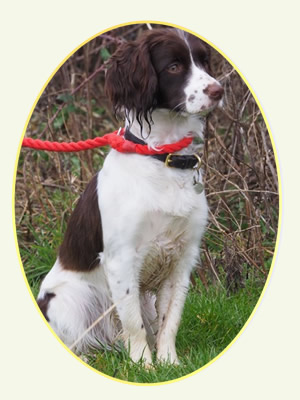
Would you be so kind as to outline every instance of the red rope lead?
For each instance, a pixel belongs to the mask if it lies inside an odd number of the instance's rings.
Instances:
[[[150,149],[147,145],[137,144],[124,139],[124,127],[120,132],[116,131],[105,135],[101,137],[97,137],[93,139],[89,139],[85,141],[73,142],[65,143],[67,142],[57,142],[43,141],[38,139],[24,138],[23,140],[22,147],[33,148],[31,149],[59,152],[76,152],[91,149],[98,147],[109,145],[116,150],[125,153],[136,153],[144,155],[148,155],[168,153],[174,153],[188,146],[192,141],[192,137],[186,137],[175,143],[163,145],[158,150]]]

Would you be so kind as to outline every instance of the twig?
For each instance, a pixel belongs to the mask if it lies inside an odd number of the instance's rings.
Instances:
[[[104,70],[106,66],[106,64],[103,64],[98,68],[88,77],[78,86],[73,90],[71,91],[71,95],[73,95],[75,94],[84,86],[98,74]],[[57,110],[47,123],[47,124],[39,136],[42,137],[44,134],[50,127],[53,122],[57,117],[59,114],[63,109],[67,103],[65,102],[59,106]]]
[[[116,303],[111,306],[102,314],[81,334],[72,344],[69,348],[71,350],[83,339],[85,335],[93,329],[103,318],[107,315],[116,307]]]
[[[209,197],[221,194],[228,193],[234,193],[241,192],[243,193],[248,192],[259,193],[263,193],[272,194],[277,196],[279,195],[278,192],[276,192],[265,190],[258,190],[252,189],[254,190],[246,189],[234,189],[230,190],[224,190],[216,192],[211,192],[207,194],[206,193],[206,197]]]

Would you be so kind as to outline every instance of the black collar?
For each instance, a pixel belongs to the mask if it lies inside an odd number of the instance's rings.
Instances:
[[[195,167],[199,168],[201,163],[201,158],[197,155],[175,155],[171,153],[163,153],[165,154],[150,155],[150,157],[154,158],[161,161],[165,163],[166,166],[174,168],[185,169],[191,169]],[[127,128],[124,135],[125,139],[133,142],[133,143],[145,145],[147,143],[133,135]]]

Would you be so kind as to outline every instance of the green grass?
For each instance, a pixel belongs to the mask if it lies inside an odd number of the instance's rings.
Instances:
[[[120,352],[102,351],[92,355],[86,355],[89,365],[107,375],[126,381],[142,383],[155,383],[173,380],[192,373],[208,363],[222,352],[232,341],[240,331],[248,319],[253,310],[261,292],[261,288],[251,285],[249,281],[245,287],[232,295],[227,295],[225,290],[219,287],[212,287],[207,291],[196,278],[196,284],[189,292],[185,306],[183,315],[176,342],[177,351],[180,361],[180,365],[176,366],[168,364],[162,364],[154,362],[154,369],[145,369],[142,363],[132,363],[125,350]]]
[[[245,287],[232,294],[228,294],[226,290],[219,285],[215,285],[205,289],[200,280],[196,276],[195,285],[189,290],[176,342],[177,351],[180,361],[180,366],[154,363],[154,369],[145,369],[142,363],[133,363],[125,350],[117,351],[95,351],[85,355],[89,365],[107,375],[126,381],[142,383],[155,383],[173,380],[192,373],[208,363],[224,350],[232,341],[240,331],[248,319],[254,308],[260,295],[262,288],[255,280],[247,281]],[[21,249],[22,258],[26,257],[25,270],[33,295],[37,295],[41,278],[45,275],[55,260],[55,252],[49,243],[48,233],[36,234],[34,246],[29,250]],[[51,231],[52,243],[56,244],[61,236],[61,229]]]
[[[240,331],[250,316],[258,300],[263,288],[264,280],[260,279],[254,274],[250,274],[243,287],[233,293],[225,289],[220,283],[210,284],[206,289],[195,274],[195,283],[189,291],[177,337],[176,347],[180,362],[179,366],[155,363],[153,369],[145,369],[142,363],[133,364],[125,350],[119,351],[95,351],[85,355],[89,365],[107,375],[126,381],[142,383],[155,383],[173,380],[192,373],[208,363],[222,352],[232,341]],[[33,294],[36,298],[41,280],[51,268],[56,258],[56,251],[61,241],[65,228],[67,216],[61,219],[50,219],[46,222],[44,215],[35,215],[34,226],[39,226],[38,230],[31,227],[29,221],[25,221],[29,230],[28,242],[20,240],[20,251],[26,275]],[[60,203],[66,202],[65,195],[57,193],[54,201]],[[210,250],[216,254],[220,254],[219,243],[216,250],[212,246]],[[19,233],[19,238],[24,237],[24,233]]]

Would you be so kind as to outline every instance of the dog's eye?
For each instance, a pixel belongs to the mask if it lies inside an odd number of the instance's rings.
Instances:
[[[176,73],[177,73],[181,72],[183,68],[182,64],[178,63],[173,63],[169,65],[166,70],[167,70],[167,72],[175,74]]]

